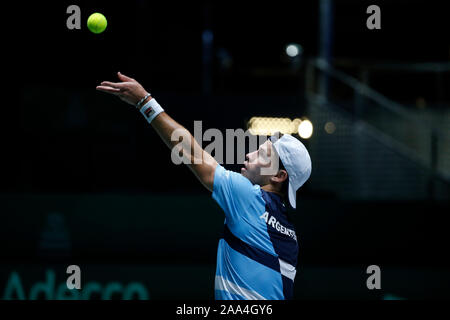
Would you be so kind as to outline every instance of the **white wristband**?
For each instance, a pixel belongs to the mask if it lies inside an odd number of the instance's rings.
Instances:
[[[164,111],[163,109],[153,97],[152,99],[145,104],[140,110],[140,111],[149,123],[151,123],[154,118],[160,113]]]

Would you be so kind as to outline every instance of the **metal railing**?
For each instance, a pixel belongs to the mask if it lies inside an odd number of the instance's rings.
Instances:
[[[441,129],[436,127],[429,121],[415,114],[402,105],[388,98],[357,79],[335,68],[322,59],[311,59],[306,63],[305,84],[305,92],[308,99],[324,104],[329,103],[339,106],[343,102],[332,97],[335,90],[333,84],[346,87],[346,90],[350,89],[352,98],[350,103],[354,108],[341,108],[343,112],[347,112],[367,134],[371,135],[384,145],[420,165],[429,172],[431,193],[433,192],[433,179],[442,180],[446,184],[450,184],[450,163],[447,158],[450,154],[450,135]],[[383,130],[383,122],[388,118],[387,114],[392,118],[397,117],[398,121],[412,128],[417,128],[417,135],[423,143],[421,147],[415,147],[413,141],[408,147],[408,143],[399,139],[400,134],[389,133],[389,130]],[[435,64],[418,64],[415,69],[423,71],[427,70],[450,71],[450,64],[439,65]],[[369,113],[375,116],[370,120],[364,116]],[[395,127],[396,123],[393,119],[389,127]],[[386,64],[385,68],[395,68],[394,65]],[[383,113],[387,113],[384,118],[378,116]],[[402,135],[408,130],[403,130]]]

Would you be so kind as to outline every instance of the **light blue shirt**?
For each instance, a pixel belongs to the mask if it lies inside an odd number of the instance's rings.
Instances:
[[[267,299],[274,300],[291,298],[293,294],[293,285],[296,269],[298,250],[297,238],[294,227],[288,220],[286,213],[286,208],[280,196],[276,194],[262,190],[259,185],[254,185],[245,177],[238,173],[226,170],[219,164],[215,171],[212,197],[224,211],[225,215],[224,231],[218,245],[216,274],[215,281],[215,299],[220,300],[262,300]]]

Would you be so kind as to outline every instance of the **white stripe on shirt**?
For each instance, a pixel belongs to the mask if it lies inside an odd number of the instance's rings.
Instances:
[[[294,280],[296,273],[296,268],[288,263],[280,259],[279,260],[280,266],[280,270],[281,274],[294,281]]]
[[[215,279],[215,290],[220,290],[228,292],[232,294],[240,295],[241,296],[248,300],[267,300],[262,296],[254,291],[243,288],[222,277],[223,276],[216,276]]]

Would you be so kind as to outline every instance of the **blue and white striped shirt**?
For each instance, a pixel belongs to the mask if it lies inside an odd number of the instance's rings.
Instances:
[[[223,235],[219,242],[217,256],[217,262],[215,282],[215,299],[220,300],[271,300],[290,299],[293,295],[293,284],[296,272],[298,249],[297,238],[294,227],[288,220],[285,207],[279,195],[262,190],[259,185],[254,185],[245,177],[238,173],[226,170],[222,166],[218,165],[215,172],[212,197],[225,212],[225,222]]]

